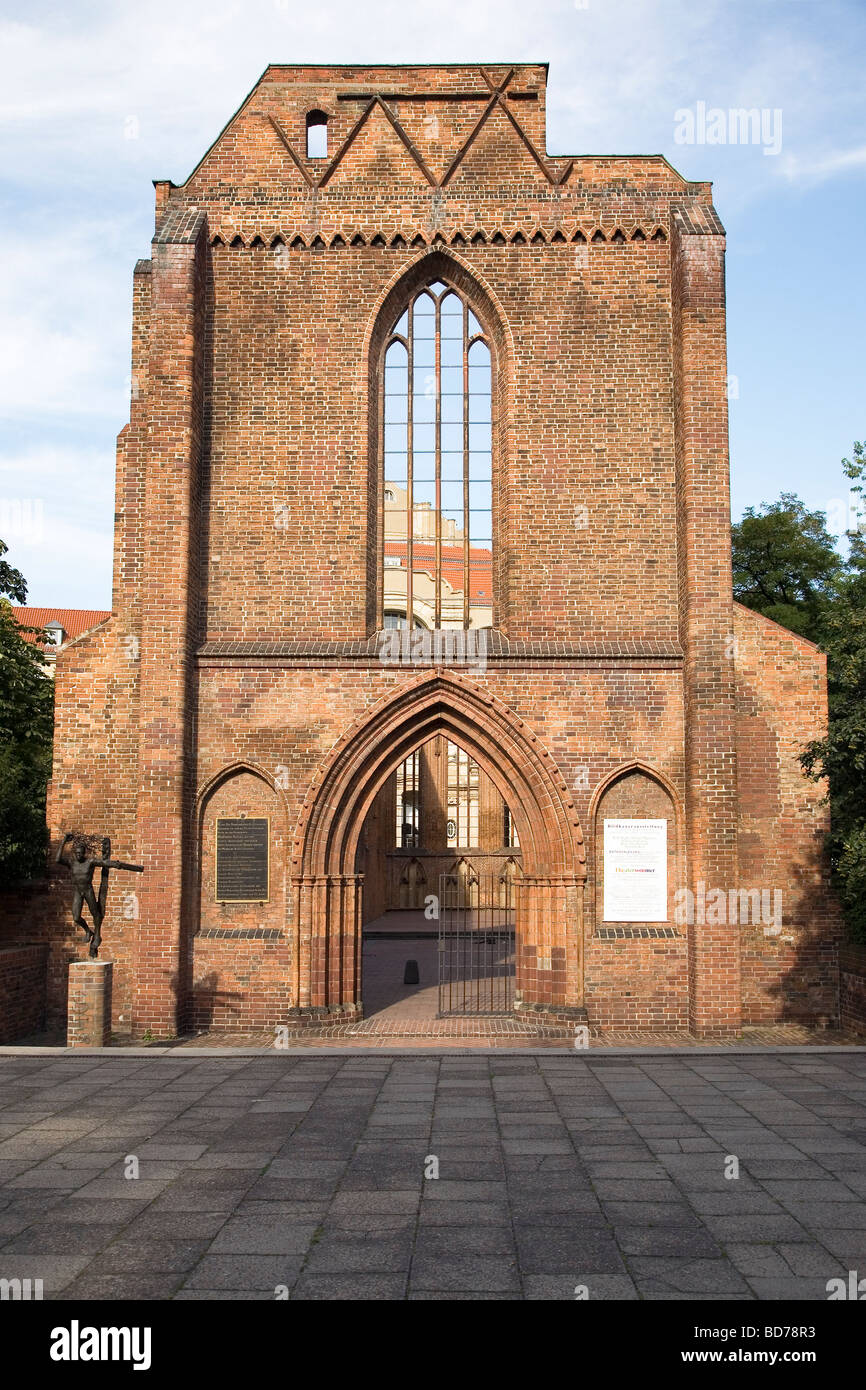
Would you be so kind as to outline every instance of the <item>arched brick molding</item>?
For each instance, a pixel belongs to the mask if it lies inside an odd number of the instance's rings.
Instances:
[[[284,795],[269,771],[255,762],[243,759],[238,759],[224,766],[202,783],[196,794],[196,806],[197,822],[200,829],[202,809],[209,798],[220,785],[239,773],[248,773],[260,779],[267,784],[279,799],[283,814],[288,814]]]
[[[196,885],[200,892],[202,865],[202,835],[206,811],[213,798],[224,785],[240,775],[248,775],[263,782],[273,795],[275,818],[278,822],[277,832],[283,841],[283,857],[279,869],[283,873],[288,862],[289,836],[288,810],[284,793],[268,770],[251,761],[237,760],[224,766],[204,782],[197,790],[195,808],[196,836],[195,844],[196,850],[195,875]],[[276,867],[272,861],[272,874]]]
[[[286,923],[290,890],[288,870],[290,833],[285,795],[268,771],[254,763],[240,760],[223,767],[203,784],[196,797],[195,917],[184,946],[189,965],[181,1015],[189,1026],[216,1030],[259,1027],[282,1015],[290,1002],[290,939]],[[267,816],[269,823],[269,902],[217,904],[215,900],[214,832],[216,816]]]
[[[642,760],[632,759],[616,767],[601,780],[594,790],[590,801],[589,812],[590,824],[594,823],[600,801],[606,790],[622,777],[633,772],[638,772],[657,782],[669,795],[675,811],[678,835],[684,832],[682,800],[674,784],[660,771]]]
[[[582,832],[571,794],[549,753],[529,727],[502,702],[459,674],[434,672],[412,679],[353,723],[332,750],[312,783],[300,814],[292,848],[296,934],[294,997],[301,1012],[361,1010],[360,970],[363,876],[356,873],[356,857],[363,821],[378,791],[406,757],[434,735],[444,733],[468,752],[486,772],[512,810],[520,841],[524,867],[517,894],[517,999],[519,1007],[583,1008],[582,899],[586,871]]]
[[[610,772],[596,787],[590,802],[589,823],[591,828],[595,891],[592,919],[596,928],[603,923],[603,821],[606,804],[619,788],[625,799],[621,805],[609,807],[614,816],[662,817],[672,821],[673,834],[668,833],[668,925],[673,924],[674,890],[684,882],[684,863],[685,843],[682,801],[670,780],[657,770],[640,760],[630,760]]]
[[[681,796],[666,775],[641,760],[632,759],[611,770],[594,790],[589,809],[590,845],[594,889],[586,908],[587,1011],[595,1027],[637,1031],[688,1032],[689,1026],[688,930],[674,922],[675,889],[684,883],[685,855],[685,821]],[[666,920],[643,923],[607,921],[603,918],[603,820],[608,816],[616,819],[633,817],[666,818],[668,822],[668,884]]]

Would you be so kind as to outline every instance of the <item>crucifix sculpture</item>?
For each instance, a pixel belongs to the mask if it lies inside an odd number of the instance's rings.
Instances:
[[[89,957],[97,958],[101,940],[101,931],[106,909],[109,869],[118,869],[137,872],[144,872],[143,866],[110,859],[111,843],[108,837],[102,839],[102,858],[89,857],[84,839],[67,832],[57,852],[56,862],[64,865],[69,870],[73,885],[72,917],[76,925],[82,927],[89,944]],[[102,869],[98,894],[94,893],[93,878],[96,867]],[[89,909],[93,926],[89,928],[82,915],[82,910],[85,903]],[[71,859],[67,859],[64,853],[70,841],[75,841]]]

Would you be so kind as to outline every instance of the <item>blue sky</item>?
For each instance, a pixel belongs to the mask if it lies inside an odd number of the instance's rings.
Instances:
[[[182,182],[269,62],[549,61],[548,147],[551,154],[664,153],[687,178],[713,180],[715,203],[728,232],[729,370],[735,378],[730,413],[733,515],[789,489],[828,513],[834,531],[844,527],[848,493],[839,462],[866,433],[863,354],[864,286],[862,230],[866,208],[866,8],[861,0],[559,0],[528,6],[524,0],[443,0],[413,7],[390,0],[332,0],[326,7],[286,0],[154,0],[14,5],[2,0],[0,20],[0,533],[29,582],[33,604],[103,608],[110,607],[114,441],[128,416],[131,275],[136,258],[148,255],[153,223],[153,177]],[[756,107],[781,125],[781,149],[769,155],[760,143],[679,143],[684,111],[696,112]]]

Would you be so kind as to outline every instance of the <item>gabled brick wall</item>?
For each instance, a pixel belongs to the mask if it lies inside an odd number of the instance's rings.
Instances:
[[[525,1003],[577,1010],[624,1027],[688,1026],[707,1036],[735,1032],[745,1017],[786,1016],[792,1008],[825,1016],[835,939],[829,906],[809,919],[808,931],[820,942],[793,984],[787,960],[762,948],[742,953],[739,930],[702,922],[673,937],[603,937],[596,916],[595,816],[599,790],[639,763],[634,806],[654,804],[659,787],[678,822],[677,874],[733,887],[742,871],[741,802],[776,757],[772,740],[755,735],[737,678],[792,746],[816,727],[808,704],[824,677],[813,655],[799,652],[781,682],[747,640],[744,673],[731,654],[723,234],[708,184],[685,181],[663,158],[550,157],[544,148],[545,67],[269,68],[186,183],[157,185],[157,227],[150,258],[134,271],[133,402],[119,445],[113,619],[58,660],[58,737],[50,809],[51,828],[111,833],[116,854],[145,865],[136,918],[106,922],[106,950],[115,961],[115,1024],[160,1034],[206,1018],[216,1026],[271,1026],[291,1010],[358,1010],[363,995],[357,963],[363,888],[353,856],[364,813],[400,751],[425,732],[446,732],[472,749],[519,820],[529,886],[522,904],[520,988]],[[375,657],[379,547],[378,348],[412,286],[439,276],[461,289],[486,327],[496,366],[494,631],[485,670],[418,673]],[[218,795],[233,806],[279,804],[285,844],[271,846],[286,891],[261,919],[262,936],[214,935],[213,884],[201,837]],[[787,892],[814,871],[816,789],[792,780],[785,809],[764,808],[760,835],[793,847],[778,869]],[[306,110],[330,117],[327,160],[307,160],[302,135]],[[218,930],[258,930],[246,913],[226,908]]]

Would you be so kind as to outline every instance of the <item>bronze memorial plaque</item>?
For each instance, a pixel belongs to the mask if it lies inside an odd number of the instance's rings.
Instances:
[[[269,900],[269,820],[265,818],[220,818],[216,819],[216,902],[261,902]]]

